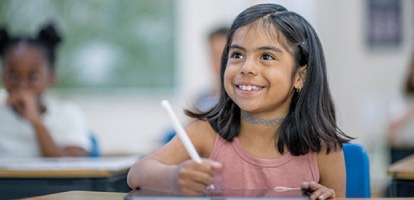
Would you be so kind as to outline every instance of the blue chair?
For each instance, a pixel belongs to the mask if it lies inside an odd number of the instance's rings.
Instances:
[[[365,150],[361,145],[349,143],[345,143],[347,144],[343,144],[343,149],[345,161],[346,169],[346,198],[370,198],[371,194],[370,189],[370,178],[369,161],[368,156]]]
[[[100,155],[99,145],[98,141],[96,137],[92,132],[91,134],[90,132],[89,137],[91,144],[91,148],[89,152],[89,157],[99,157]]]
[[[169,142],[176,134],[175,130],[171,129],[169,129],[165,134],[162,139],[162,143],[165,144]]]

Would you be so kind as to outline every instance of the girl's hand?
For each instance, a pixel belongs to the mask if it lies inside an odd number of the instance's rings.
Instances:
[[[41,117],[40,107],[36,97],[33,93],[27,90],[19,90],[13,92],[9,94],[7,101],[7,105],[11,106],[16,112],[31,123],[38,121]]]
[[[302,189],[310,192],[309,194],[311,199],[314,200],[318,199],[321,200],[330,199],[334,199],[335,197],[335,191],[320,184],[313,181],[304,181],[302,184]]]
[[[213,184],[214,181],[213,176],[216,171],[222,168],[222,166],[220,163],[207,159],[203,159],[201,164],[194,161],[190,160],[185,161],[178,165],[175,171],[174,178],[176,191],[181,194],[190,195],[203,195],[208,185]]]

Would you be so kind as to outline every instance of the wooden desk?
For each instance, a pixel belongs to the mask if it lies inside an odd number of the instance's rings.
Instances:
[[[414,180],[414,155],[412,155],[410,156],[397,162],[389,167],[387,171],[388,175],[392,176],[393,178],[405,180]]]
[[[105,192],[101,192],[81,191],[68,191],[70,192],[66,192],[48,195],[30,198],[27,199],[30,200],[72,200],[79,199],[98,200],[123,200],[126,194],[126,193]]]
[[[99,200],[123,200],[127,193],[102,192],[79,191],[68,191],[70,192],[66,192],[37,197],[31,198],[28,199],[31,200],[67,200],[78,199]],[[350,200],[370,200],[368,199],[377,200],[413,200],[413,198],[369,198],[365,199],[361,198],[353,198]],[[347,198],[336,198],[339,200],[344,200]],[[209,197],[205,198],[208,199],[212,199]],[[245,199],[248,200],[248,198]]]
[[[0,160],[0,199],[20,198],[36,196],[74,190],[102,191],[113,192],[129,192],[130,190],[126,181],[128,169],[137,159],[137,157],[122,157],[79,158],[51,158],[15,159]]]
[[[414,155],[412,155],[399,161],[395,163],[388,168],[387,173],[388,175],[392,176],[391,191],[391,196],[395,196],[399,197],[404,196],[414,196]]]

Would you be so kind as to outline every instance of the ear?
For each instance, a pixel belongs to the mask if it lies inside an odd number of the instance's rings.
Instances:
[[[303,88],[307,75],[307,65],[303,65],[305,66],[299,67],[297,71],[294,80],[295,78],[294,83],[294,88],[297,89],[301,90]]]

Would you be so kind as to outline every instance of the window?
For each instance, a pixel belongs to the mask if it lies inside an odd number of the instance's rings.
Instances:
[[[58,76],[59,74],[57,88],[115,89],[136,88],[173,88],[175,83],[175,61],[174,48],[175,20],[174,1],[170,0],[74,0],[2,0],[0,4],[0,25],[6,25],[10,34],[26,34],[35,35],[41,25],[50,20],[54,21],[59,31],[63,34],[64,40],[58,49],[57,64]]]

